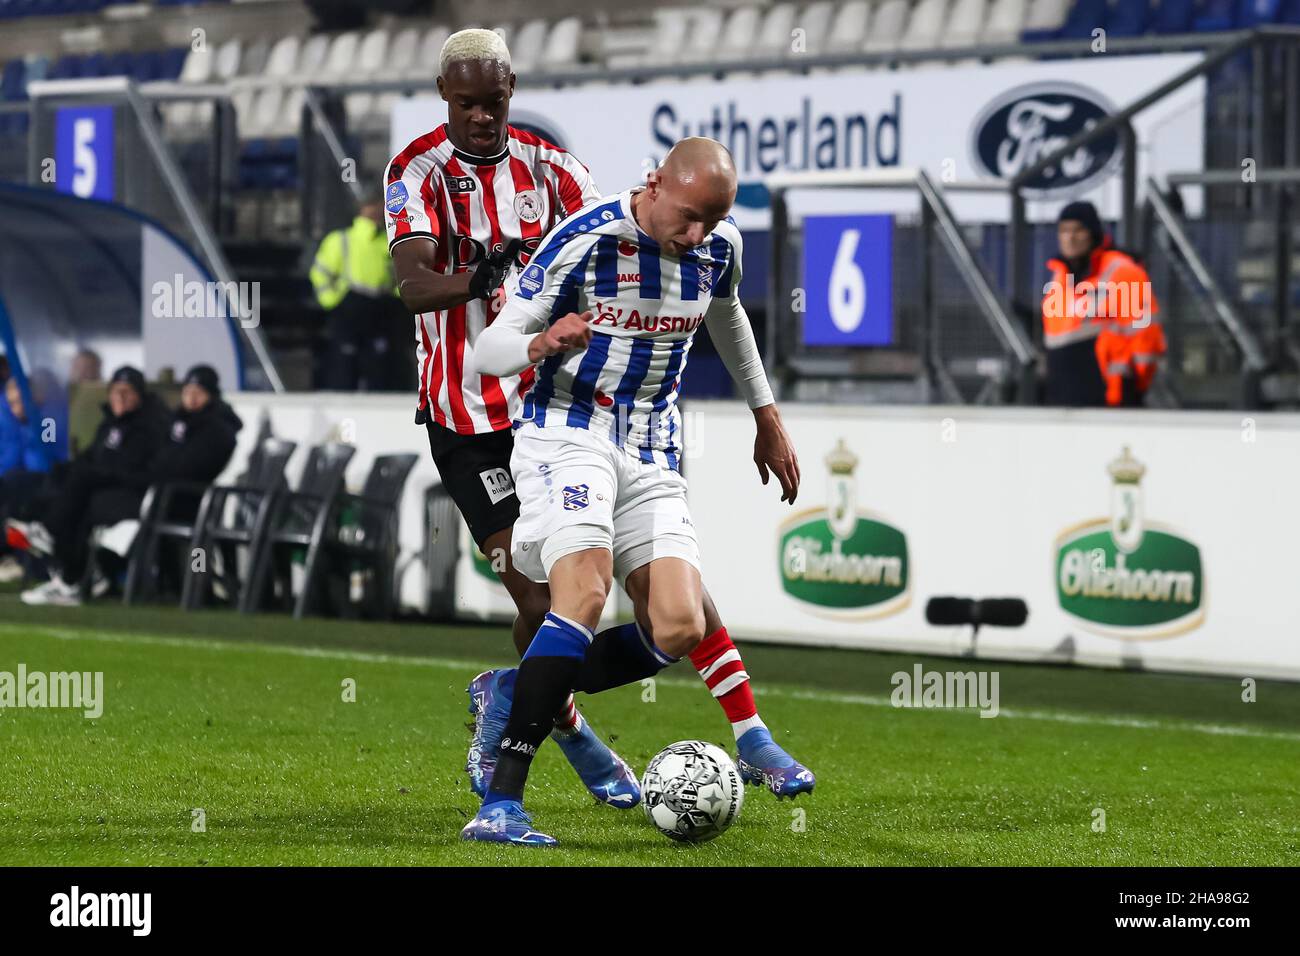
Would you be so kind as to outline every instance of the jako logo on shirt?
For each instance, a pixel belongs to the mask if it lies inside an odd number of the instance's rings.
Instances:
[[[972,158],[977,171],[993,177],[1010,179],[1064,145],[1072,137],[1106,119],[1115,109],[1100,93],[1079,84],[1052,81],[1017,87],[992,102],[975,120],[971,133]],[[1121,158],[1118,131],[1113,131],[1085,147],[1080,147],[1060,162],[1044,170],[1026,184],[1026,194],[1036,198],[1081,194],[1115,171]]]

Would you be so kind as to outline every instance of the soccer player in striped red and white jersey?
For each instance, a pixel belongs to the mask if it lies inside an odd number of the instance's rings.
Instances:
[[[498,290],[512,266],[522,267],[551,228],[600,195],[586,167],[568,152],[507,123],[514,80],[505,43],[492,31],[464,30],[449,38],[442,53],[438,86],[448,106],[448,122],[410,144],[390,162],[385,179],[385,200],[391,251],[402,300],[416,316],[416,349],[420,386],[417,422],[426,425],[436,466],[482,553],[489,557],[520,612],[513,629],[516,648],[523,655],[550,607],[549,589],[516,571],[511,560],[511,530],[520,510],[510,475],[511,423],[532,383],[534,370],[503,377],[474,374],[473,343],[502,306]],[[706,592],[704,604],[707,637],[690,658],[726,714],[737,736],[762,725],[743,663]],[[569,697],[558,720],[555,738],[596,797],[617,806],[630,806],[624,798],[636,789],[634,775],[627,779],[624,765],[588,728]],[[493,701],[510,699],[515,671],[481,673],[469,686],[476,727],[468,763],[472,787],[481,796],[486,790],[504,723]],[[522,243],[518,258],[509,254],[513,239]]]

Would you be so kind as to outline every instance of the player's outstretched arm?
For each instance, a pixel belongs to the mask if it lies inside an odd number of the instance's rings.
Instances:
[[[514,375],[549,356],[568,351],[586,349],[592,334],[589,324],[592,312],[569,313],[548,327],[543,321],[534,317],[514,299],[509,299],[498,318],[479,335],[474,351],[476,368],[480,373],[498,376]]]
[[[782,487],[782,501],[795,502],[801,477],[796,452],[783,424],[764,370],[750,323],[737,294],[733,293],[728,298],[714,298],[706,314],[706,324],[719,355],[755,416],[756,432],[754,459],[764,485],[769,482],[769,472],[775,474]]]

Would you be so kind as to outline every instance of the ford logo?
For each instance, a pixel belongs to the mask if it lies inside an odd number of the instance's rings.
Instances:
[[[1015,88],[992,102],[977,118],[972,128],[972,157],[976,170],[991,177],[1009,180],[1058,149],[1079,132],[1091,128],[1111,114],[1113,107],[1100,93],[1080,85],[1061,82],[1046,82]],[[1045,199],[1085,192],[1116,171],[1120,158],[1119,134],[1117,129],[1080,148],[1059,162],[1041,171],[1024,185],[1027,198]]]

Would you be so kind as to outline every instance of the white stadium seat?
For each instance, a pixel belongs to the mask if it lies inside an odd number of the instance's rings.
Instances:
[[[778,59],[788,54],[791,50],[793,40],[792,33],[795,27],[796,5],[792,2],[778,2],[768,12],[762,22],[753,52],[754,58],[765,59]]]
[[[858,50],[870,34],[869,25],[871,21],[871,5],[864,0],[850,0],[840,7],[831,23],[825,46],[825,52],[839,54]]]
[[[1007,44],[1018,42],[1025,25],[1028,6],[1028,0],[993,0],[979,41],[982,45]]]
[[[451,33],[450,29],[443,25],[435,25],[429,29],[420,42],[418,54],[411,67],[407,70],[406,75],[416,77],[436,76],[439,71],[439,65],[442,48]]]
[[[541,59],[549,27],[545,20],[535,19],[527,22],[520,28],[515,38],[515,43],[511,50],[512,65],[516,73],[526,73],[536,68]]]
[[[305,90],[301,87],[295,87],[287,90],[275,115],[269,119],[266,130],[267,135],[282,137],[296,136],[300,129],[302,109],[305,98]]]
[[[215,58],[213,50],[206,46],[201,50],[191,49],[187,56],[179,77],[180,82],[197,84],[207,82],[213,74],[215,65]]]
[[[363,37],[359,46],[352,77],[358,81],[368,81],[381,78],[385,68],[387,55],[390,48],[390,32],[381,28],[370,31]],[[354,92],[345,95],[345,110],[350,126],[366,125],[371,122],[375,95],[368,92]]]
[[[757,41],[761,18],[758,8],[754,6],[744,6],[736,9],[726,18],[719,37],[719,42],[715,50],[715,55],[719,61],[736,61],[751,57]]]
[[[279,39],[270,50],[263,72],[265,76],[275,78],[290,79],[294,76],[298,62],[301,45],[300,39],[296,36],[290,35]]]
[[[664,65],[676,62],[680,59],[685,48],[690,18],[678,10],[659,10],[655,12],[656,28],[655,35],[645,53],[643,64],[651,66]]]
[[[542,50],[539,65],[542,69],[553,71],[570,68],[578,63],[582,31],[581,20],[577,17],[567,17],[556,22],[550,31]]]
[[[889,52],[895,50],[904,34],[909,14],[909,0],[884,0],[876,9],[863,48],[867,52]]]
[[[239,74],[243,50],[242,41],[238,38],[232,38],[221,45],[217,50],[212,79],[223,82]]]
[[[356,63],[361,36],[355,31],[347,31],[336,36],[330,45],[328,54],[318,75],[321,79],[332,80],[339,80],[351,77]]]
[[[407,28],[400,31],[392,37],[386,58],[380,70],[381,75],[392,78],[406,75],[412,68],[416,61],[419,43],[419,32],[414,28]]]
[[[723,23],[723,11],[711,8],[697,8],[692,12],[688,23],[683,52],[681,59],[685,62],[697,63],[712,60],[720,39]]]
[[[934,49],[940,46],[941,36],[946,27],[950,2],[946,0],[921,0],[911,12],[907,28],[899,44],[900,49],[913,50],[925,50]]]
[[[941,45],[945,48],[958,48],[974,46],[979,42],[987,17],[987,0],[955,0],[949,15],[947,25],[941,39]]]
[[[1071,0],[1031,0],[1023,28],[1026,31],[1056,30],[1064,24],[1071,6]]]
[[[330,46],[330,38],[324,34],[316,34],[311,36],[302,44],[296,77],[304,82],[315,79],[320,73],[324,66]]]
[[[271,42],[269,38],[264,36],[260,36],[244,47],[239,72],[241,76],[257,76],[262,74],[268,61]]]
[[[794,29],[803,29],[804,51],[807,55],[816,55],[825,51],[831,19],[834,12],[834,3],[829,0],[817,0],[803,9],[796,17]],[[789,55],[795,57],[802,55],[791,50]]]

